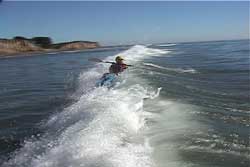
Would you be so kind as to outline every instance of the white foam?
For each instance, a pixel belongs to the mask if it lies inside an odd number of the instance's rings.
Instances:
[[[182,159],[181,155],[179,155],[180,151],[180,147],[182,147],[187,140],[189,135],[191,135],[202,129],[202,126],[197,123],[188,112],[192,111],[197,109],[194,106],[183,104],[165,99],[161,98],[150,101],[144,106],[144,110],[155,114],[149,118],[148,117],[148,122],[153,122],[150,128],[146,133],[149,138],[151,146],[154,148],[154,159],[157,166],[161,167],[168,166],[173,167],[186,166],[187,164]],[[195,165],[190,163],[189,165]]]
[[[50,118],[44,126],[48,131],[50,137],[46,136],[45,139],[33,142],[27,142],[12,160],[5,164],[6,166],[10,165],[40,167],[44,166],[48,167],[57,166],[108,166],[131,167],[133,166],[142,167],[152,166],[153,163],[149,155],[151,150],[141,135],[140,129],[144,126],[143,111],[143,98],[152,96],[152,92],[148,92],[138,85],[129,87],[134,91],[118,90],[109,90],[105,88],[97,88],[81,96],[77,102],[63,111],[52,116]],[[45,147],[43,151],[36,152],[37,147]],[[133,138],[142,138],[142,140],[137,141]],[[28,159],[24,157],[29,157]]]
[[[196,73],[198,72],[194,69],[190,68],[186,69],[178,68],[169,68],[161,66],[151,63],[143,63],[144,65],[153,67],[166,70],[171,71],[177,72],[180,73]]]
[[[4,166],[46,167],[65,166],[94,166],[137,167],[145,167],[153,166],[154,163],[150,155],[152,151],[152,149],[142,132],[145,127],[145,113],[143,109],[143,99],[148,98],[154,99],[159,96],[160,90],[149,91],[140,85],[134,83],[121,88],[109,89],[104,87],[98,88],[94,88],[95,82],[107,69],[107,64],[97,64],[94,68],[82,73],[79,77],[79,87],[74,95],[76,102],[62,111],[51,116],[41,127],[46,130],[46,133],[38,139],[32,139],[25,141],[23,147],[15,153],[9,161],[4,163]],[[135,53],[139,53],[138,59],[146,54],[151,55],[163,54],[160,50],[152,50],[142,46],[136,46],[122,53],[128,59],[132,57]],[[113,59],[116,55],[106,58]]]
[[[25,141],[24,146],[12,156],[9,161],[4,163],[3,166],[47,167],[65,167],[72,166],[95,167],[151,167],[155,166],[151,144],[157,149],[158,145],[154,145],[156,139],[159,140],[166,138],[168,139],[167,144],[170,150],[167,155],[166,161],[172,162],[171,157],[175,158],[178,157],[176,149],[170,149],[173,144],[172,140],[181,135],[183,131],[190,129],[191,125],[187,122],[188,116],[180,111],[188,107],[180,107],[178,103],[173,103],[167,100],[157,100],[157,103],[152,100],[159,98],[161,88],[150,88],[142,85],[146,83],[141,79],[132,74],[123,73],[120,77],[124,77],[124,82],[112,89],[108,89],[104,87],[94,88],[95,82],[108,68],[108,64],[103,64],[99,63],[93,68],[80,74],[79,79],[79,87],[74,95],[76,102],[63,110],[63,111],[53,114],[41,127],[46,130],[46,133],[38,139],[32,139]],[[164,55],[169,52],[156,49],[151,49],[141,45],[137,45],[119,54],[129,61],[135,61],[140,60],[148,56],[155,56]],[[164,125],[164,128],[158,128],[159,123],[151,127],[147,120],[152,120]],[[161,136],[158,130],[166,130],[170,132],[167,136]],[[116,55],[107,58],[106,60],[113,60]],[[160,116],[158,113],[164,113]]]
[[[137,61],[150,56],[161,56],[166,54],[170,52],[165,50],[149,48],[143,45],[135,45],[129,49],[116,55],[112,57],[108,57],[107,61],[108,60],[113,60],[115,56],[120,55],[126,59],[126,61],[131,62]]]
[[[178,44],[161,44],[156,46],[164,46],[165,47],[170,46],[174,46]]]

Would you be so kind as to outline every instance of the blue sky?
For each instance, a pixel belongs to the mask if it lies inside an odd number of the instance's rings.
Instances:
[[[174,42],[195,41],[234,39],[240,39],[249,38],[249,2],[217,2],[213,1],[207,2],[172,2],[170,1],[162,2],[93,2],[40,2],[2,2],[0,5],[0,38],[11,38],[14,36],[24,36],[28,37],[39,36],[50,36],[56,42],[75,40],[85,40],[98,41],[103,45],[121,44],[142,43]]]

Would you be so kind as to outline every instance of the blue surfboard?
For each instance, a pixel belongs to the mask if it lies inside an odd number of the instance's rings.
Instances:
[[[114,85],[116,78],[117,77],[116,74],[112,73],[106,73],[96,82],[96,86],[98,87],[102,86],[111,87]]]

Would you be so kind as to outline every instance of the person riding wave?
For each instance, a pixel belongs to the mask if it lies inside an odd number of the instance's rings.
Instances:
[[[126,69],[127,69],[127,65],[122,61],[124,60],[121,56],[117,56],[115,59],[115,61],[117,62],[113,63],[112,64],[109,68],[109,73],[113,73],[117,75],[122,72]]]
[[[112,63],[112,64],[109,68],[109,73],[107,73],[103,74],[103,75],[100,81],[97,85],[100,86],[102,86],[108,83],[108,85],[112,83],[112,81],[116,78],[113,76],[117,75],[125,70],[130,65],[126,65],[123,61],[124,60],[121,56],[117,56],[115,59],[116,62],[109,62],[107,63]]]

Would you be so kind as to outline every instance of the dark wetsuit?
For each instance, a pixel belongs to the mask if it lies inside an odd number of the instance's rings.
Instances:
[[[112,80],[114,79],[112,75],[111,77],[110,74],[117,75],[122,72],[127,68],[127,65],[126,64],[122,64],[114,63],[110,66],[109,71],[109,73],[107,73],[103,74],[102,78],[100,79],[103,80],[99,83],[100,87],[101,85],[102,87],[107,80]]]
[[[110,74],[111,73],[116,73],[114,74],[118,75],[118,73],[120,73],[124,71],[127,67],[126,64],[121,64],[115,63],[111,65],[109,69]]]

